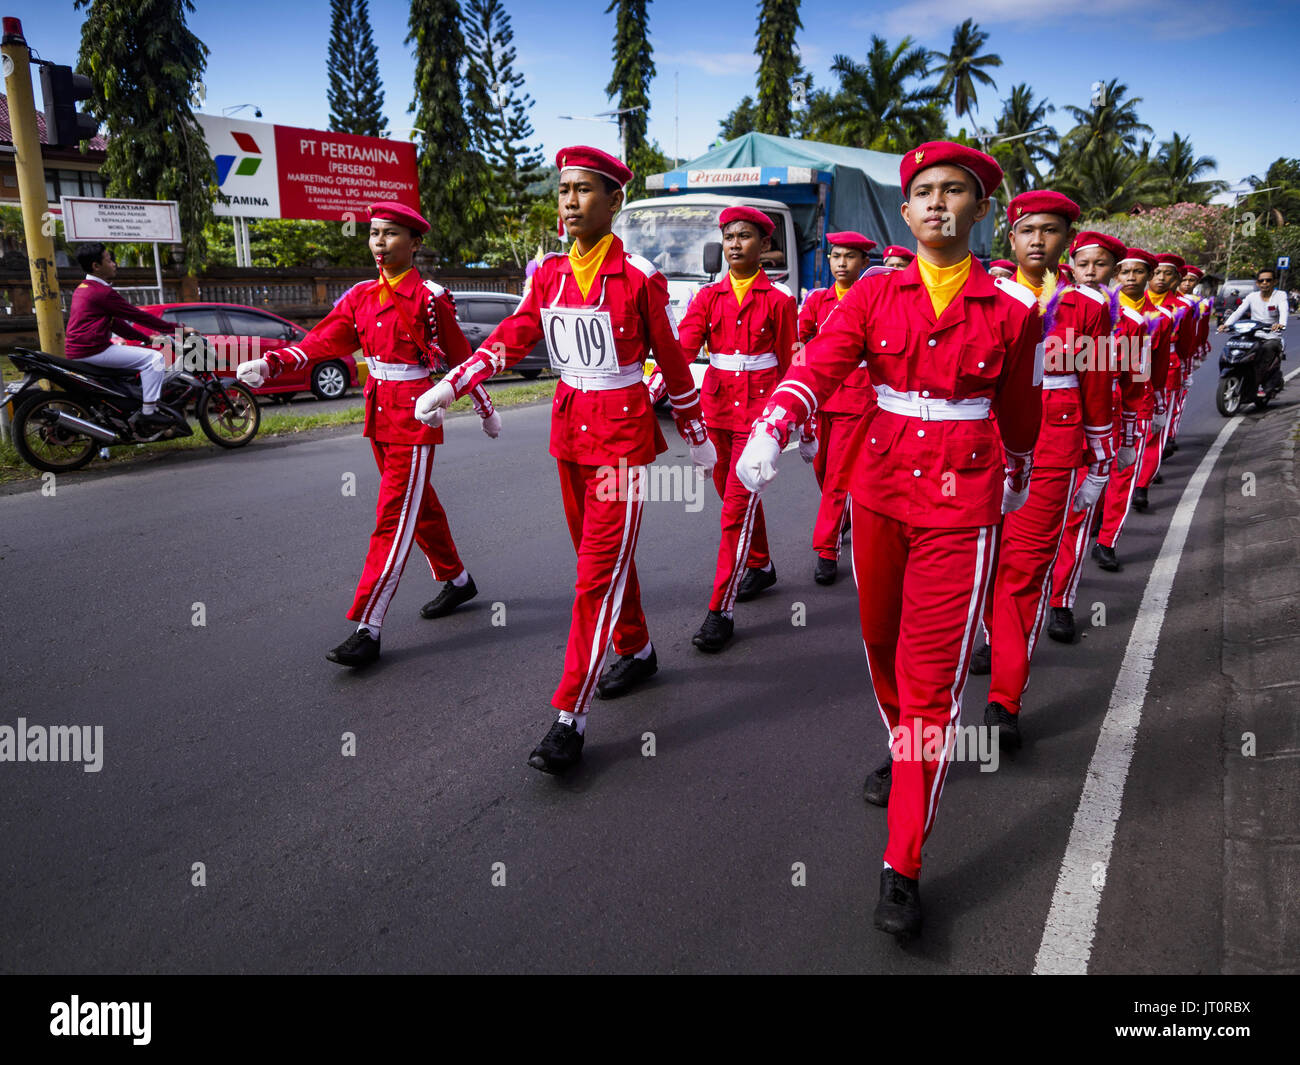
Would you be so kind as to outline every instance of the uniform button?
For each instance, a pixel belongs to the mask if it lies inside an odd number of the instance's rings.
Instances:
[[[876,438],[871,438],[870,442],[873,444],[876,443]]]
[[[918,469],[914,469],[913,473],[914,477],[920,477],[922,472]]]
[[[884,348],[885,347],[887,342],[883,339],[880,343],[880,347]]]
[[[936,339],[931,338],[928,342],[928,347],[935,347],[937,343]]]
[[[740,371],[734,371],[734,376],[738,378],[740,374]]]
[[[622,408],[624,412],[627,412],[628,411],[628,407],[626,406],[625,406]]]
[[[977,457],[976,454],[977,453],[972,453],[971,456],[972,459],[975,459]]]
[[[733,405],[738,407],[739,405],[738,401],[734,401]]]
[[[931,395],[930,394],[927,389],[921,392],[922,397],[928,397]]]
[[[584,423],[584,425],[581,425],[580,430],[585,432],[586,430],[587,432],[587,427]]]
[[[377,406],[377,408],[376,408],[378,412],[382,412],[383,409],[382,406]]]
[[[624,332],[624,328],[623,327],[619,327],[619,332],[622,333]]]
[[[925,430],[921,429],[917,431],[917,436],[921,438],[925,438]]]
[[[978,364],[978,368],[983,368],[986,364],[982,361],[981,360]]]

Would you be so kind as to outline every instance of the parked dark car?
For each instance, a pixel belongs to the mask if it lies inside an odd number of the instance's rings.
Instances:
[[[453,291],[458,320],[471,348],[477,348],[501,321],[515,311],[522,298],[511,293],[471,291]],[[513,369],[526,379],[535,379],[545,370],[551,368],[544,341],[540,341]]]
[[[220,377],[234,377],[237,362],[258,357],[260,352],[298,343],[307,334],[305,329],[270,312],[244,305],[213,303],[175,303],[147,306],[142,308],[167,320],[181,323],[198,331],[215,344],[218,351],[226,355],[223,365],[214,368]],[[309,390],[319,399],[337,399],[359,384],[356,358],[349,354],[341,359],[329,357],[312,359],[304,369],[287,368],[280,374],[252,391],[258,396],[267,396],[284,403],[297,392]]]

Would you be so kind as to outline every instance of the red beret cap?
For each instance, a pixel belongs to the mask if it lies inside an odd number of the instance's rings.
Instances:
[[[1192,276],[1198,278],[1204,277],[1204,271],[1198,267],[1188,264],[1183,266],[1180,272],[1183,277]]]
[[[1156,255],[1155,260],[1158,265],[1170,265],[1174,267],[1176,271],[1181,271],[1186,264],[1185,260],[1181,257],[1173,253],[1164,252]]]
[[[371,205],[368,209],[371,220],[378,219],[389,220],[410,228],[418,235],[422,235],[430,229],[430,223],[415,210],[395,201],[379,201]]]
[[[891,244],[884,248],[882,254],[883,258],[899,257],[910,261],[915,258],[915,253],[910,249],[900,246]]]
[[[1048,213],[1062,216],[1072,223],[1077,220],[1080,214],[1080,208],[1074,201],[1060,193],[1050,190],[1031,190],[1022,193],[1011,200],[1007,210],[1008,224],[1013,227],[1017,221],[1027,215],[1041,213]]]
[[[1143,263],[1150,270],[1154,270],[1157,261],[1155,256],[1148,252],[1140,248],[1131,247],[1126,249],[1124,256],[1120,260],[1121,263],[1125,261],[1137,261]]]
[[[1125,257],[1127,249],[1124,243],[1113,236],[1093,231],[1084,231],[1077,234],[1071,243],[1069,251],[1072,257],[1081,250],[1092,247],[1099,247],[1110,253],[1117,263]]]
[[[562,172],[568,169],[579,169],[593,172],[611,179],[621,187],[625,186],[634,176],[632,170],[619,160],[607,153],[593,147],[578,145],[562,148],[556,155],[556,166]]]
[[[989,269],[1000,268],[1008,270],[1014,275],[1017,269],[1016,264],[1008,260],[1002,259],[994,260],[989,263]]]
[[[865,253],[876,247],[876,243],[862,234],[854,231],[841,231],[825,235],[828,246],[840,246],[861,251]]]
[[[937,165],[954,165],[966,170],[974,176],[979,187],[978,192],[980,198],[986,198],[994,191],[1003,178],[1002,168],[994,158],[973,148],[947,141],[925,142],[903,155],[900,167],[900,181],[904,197],[908,197],[912,181],[917,173]]]
[[[1065,264],[1060,264],[1058,267],[1058,276],[1068,282],[1073,282],[1073,272],[1071,267]]]
[[[723,210],[719,217],[719,228],[724,229],[731,223],[741,221],[748,222],[756,226],[766,238],[771,235],[775,227],[773,220],[763,212],[749,206],[732,206]]]

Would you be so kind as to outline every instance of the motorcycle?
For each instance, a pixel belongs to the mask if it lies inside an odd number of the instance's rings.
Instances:
[[[1231,333],[1219,357],[1220,378],[1216,395],[1216,405],[1220,414],[1228,418],[1240,413],[1244,404],[1253,402],[1257,410],[1265,409],[1270,400],[1280,392],[1284,383],[1281,365],[1282,353],[1264,355],[1264,341],[1281,339],[1267,325],[1253,321],[1239,321],[1231,326]]]
[[[156,410],[170,419],[166,422],[141,421],[142,392],[137,371],[104,367],[15,346],[7,357],[25,376],[21,381],[9,384],[0,396],[0,404],[13,402],[13,443],[22,459],[39,470],[58,473],[79,469],[91,461],[100,448],[112,445],[148,443],[194,435],[186,413],[192,408],[199,425],[212,442],[226,449],[244,446],[254,438],[260,425],[260,411],[253,393],[241,383],[220,377],[210,369],[179,370],[167,374]],[[54,390],[42,389],[40,381],[48,381]]]

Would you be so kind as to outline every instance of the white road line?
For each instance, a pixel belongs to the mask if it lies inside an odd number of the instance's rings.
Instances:
[[[1129,767],[1162,625],[1181,555],[1203,489],[1229,437],[1243,421],[1236,416],[1225,424],[1184,489],[1149,577],[1088,770],[1034,966],[1034,974],[1087,974],[1099,907]]]

